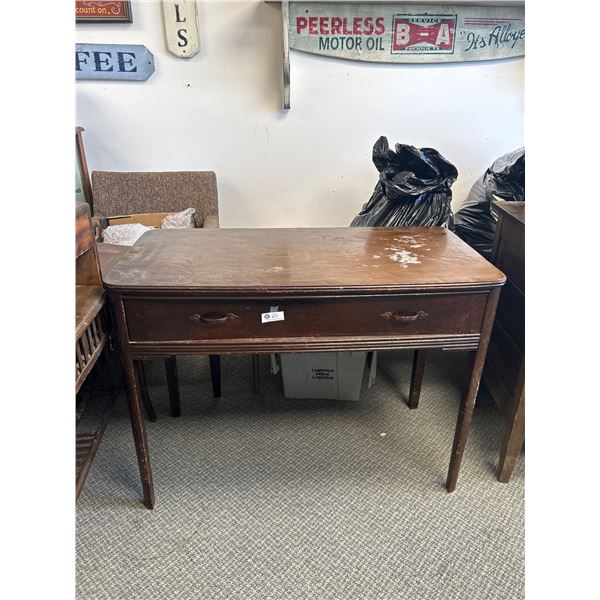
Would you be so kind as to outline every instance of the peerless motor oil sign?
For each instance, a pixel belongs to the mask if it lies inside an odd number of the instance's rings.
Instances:
[[[482,6],[420,5],[406,4],[289,2],[289,47],[307,52],[352,60],[393,63],[432,63],[488,60],[522,56],[525,52],[524,6]]]

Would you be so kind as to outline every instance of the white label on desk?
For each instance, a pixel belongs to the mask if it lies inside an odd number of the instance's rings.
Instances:
[[[284,311],[270,311],[272,312],[262,313],[261,316],[261,323],[266,323],[276,321],[284,321]]]

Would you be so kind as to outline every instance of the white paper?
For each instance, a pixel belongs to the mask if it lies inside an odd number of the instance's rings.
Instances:
[[[261,313],[261,323],[267,323],[275,321],[284,321],[284,311],[273,311],[271,312]]]

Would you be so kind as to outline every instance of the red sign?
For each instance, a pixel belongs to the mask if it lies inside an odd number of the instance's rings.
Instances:
[[[393,21],[392,44],[392,53],[428,54],[432,52],[436,54],[454,52],[454,46],[456,27],[456,16],[416,15],[395,15]]]
[[[128,0],[99,1],[90,0],[76,0],[75,5],[77,22],[95,21],[98,22],[132,22],[132,17],[130,3]]]

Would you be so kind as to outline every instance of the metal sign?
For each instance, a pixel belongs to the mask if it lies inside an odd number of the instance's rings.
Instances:
[[[124,80],[145,81],[154,73],[154,58],[151,52],[142,45],[106,44],[76,44],[75,55],[76,80]]]
[[[456,62],[497,59],[524,55],[525,47],[524,6],[470,6],[357,3],[340,3],[292,2],[289,7],[289,48],[318,54],[354,60],[391,63]]]
[[[195,0],[163,0],[162,4],[163,8],[163,15],[167,45],[168,50],[173,54],[178,57],[186,58],[194,56],[199,50],[199,38],[197,20],[196,4]]]
[[[429,4],[418,5],[399,2],[290,2],[283,0],[282,5],[284,30],[289,40],[283,42],[292,49],[333,57],[353,60],[386,63],[436,63],[493,60],[525,55],[524,5],[508,6],[435,5]],[[289,54],[284,47],[284,81],[289,81]],[[284,85],[285,108],[289,108],[289,91]]]

